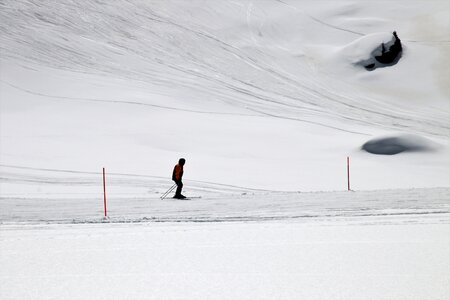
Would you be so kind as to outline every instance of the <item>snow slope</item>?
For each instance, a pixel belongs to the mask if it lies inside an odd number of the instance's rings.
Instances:
[[[364,189],[448,186],[450,181],[448,59],[449,8],[445,1],[419,1],[405,7],[402,1],[390,1],[390,10],[382,3],[335,1],[153,1],[98,1],[1,1],[0,154],[3,192],[22,190],[21,184],[10,185],[4,166],[97,172],[105,165],[110,172],[168,177],[178,157],[187,157],[186,177],[191,179],[254,188],[291,191],[338,190],[346,187],[345,156],[353,157],[354,188]],[[369,72],[348,63],[349,48],[365,35],[396,30],[406,49],[398,65]],[[360,146],[372,138],[401,133],[413,134],[430,139],[441,146],[433,152],[403,154],[392,157],[376,156],[360,151]],[[27,172],[22,169],[19,176],[28,177]]]

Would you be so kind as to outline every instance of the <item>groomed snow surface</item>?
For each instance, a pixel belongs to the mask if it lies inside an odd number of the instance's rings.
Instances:
[[[199,189],[186,189],[189,194],[207,191],[203,197],[190,200],[159,199],[159,193],[152,196],[136,195],[112,195],[109,204],[109,218],[103,219],[102,198],[52,199],[38,194],[29,199],[14,198],[3,200],[0,265],[0,277],[2,282],[0,293],[1,299],[447,299],[449,294],[450,250],[449,205],[450,189],[446,188],[352,192],[323,192],[309,193],[232,190],[214,191],[214,187],[191,183]]]
[[[41,188],[40,192],[2,195],[0,247],[0,299],[7,299],[446,299],[450,294],[450,221],[450,188],[404,189],[368,191],[314,192],[281,192],[250,189],[186,180],[185,194],[202,197],[189,200],[160,199],[160,195],[171,186],[159,179],[111,173],[107,179],[111,186],[108,192],[108,218],[103,218],[103,202],[101,190],[101,174],[62,174],[54,171],[28,170],[28,177],[20,176],[23,188],[33,189],[34,184]],[[54,194],[45,191],[56,187],[64,192]],[[8,168],[12,175],[16,169]]]
[[[0,0],[0,300],[45,299],[378,299],[438,300],[450,298],[450,115],[449,98],[450,8],[447,1],[296,1],[292,0],[168,1]],[[381,48],[379,43],[391,41],[394,29],[402,41],[403,53],[396,64],[367,71],[362,64]],[[192,200],[159,199],[171,185],[171,171],[179,157],[186,157],[184,193]],[[102,167],[106,167],[108,218],[103,218]],[[346,157],[350,157],[351,191],[347,191]]]

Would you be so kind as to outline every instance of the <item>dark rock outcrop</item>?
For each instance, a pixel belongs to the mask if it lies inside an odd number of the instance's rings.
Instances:
[[[393,33],[393,38],[391,42],[387,43],[383,43],[380,45],[381,49],[381,53],[374,55],[375,61],[369,63],[365,65],[365,68],[370,71],[380,67],[383,67],[395,65],[401,57],[403,49],[401,41],[397,34],[395,30]]]

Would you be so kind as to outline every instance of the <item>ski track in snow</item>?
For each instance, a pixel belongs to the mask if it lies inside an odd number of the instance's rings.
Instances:
[[[158,105],[144,102],[133,101],[119,100],[104,99],[84,98],[80,98],[60,96],[50,95],[36,92],[16,86],[16,85],[0,80],[3,83],[13,88],[29,94],[39,96],[39,97],[50,98],[61,100],[73,101],[86,102],[94,102],[118,104],[136,105],[141,106],[147,107],[164,109],[178,111],[182,111],[192,113],[206,114],[219,115],[232,115],[253,116],[249,114],[243,114],[222,112],[208,111],[193,110],[174,107]]]
[[[397,107],[353,91],[334,91],[327,86],[322,77],[316,78],[311,70],[298,70],[295,75],[278,66],[273,60],[276,54],[266,48],[255,45],[256,49],[238,48],[239,38],[229,41],[213,32],[199,19],[188,24],[175,15],[177,10],[171,11],[158,10],[158,4],[150,5],[140,1],[123,3],[119,1],[105,6],[99,2],[77,3],[67,1],[56,4],[43,1],[19,3],[6,1],[2,7],[2,53],[3,59],[24,59],[60,69],[105,75],[109,74],[168,88],[176,82],[179,87],[199,91],[208,98],[218,99],[239,107],[245,107],[248,111],[273,117],[299,121],[360,134],[350,129],[354,124],[398,130],[409,130],[430,135],[447,136],[449,129],[446,112],[418,113],[411,109]],[[39,30],[44,37],[46,31],[54,37],[45,42],[38,40],[34,33]],[[213,17],[218,12],[210,7],[205,7],[203,13]],[[129,61],[139,61],[140,65],[127,69],[125,59]],[[92,48],[82,48],[73,41],[87,41]],[[200,49],[182,41],[192,40],[204,46]],[[338,127],[329,125],[329,120],[338,120],[343,123]],[[120,7],[121,16],[115,16],[114,11]],[[248,23],[248,8],[243,23]],[[60,10],[61,14],[50,14],[54,10]],[[308,15],[315,23],[319,20]],[[282,3],[278,3],[285,8],[292,9]],[[122,101],[122,103],[137,104],[132,102]],[[89,22],[78,22],[80,18]],[[21,87],[29,92],[39,94]],[[325,120],[317,121],[325,116]]]
[[[388,190],[384,191],[303,193],[287,192],[249,192],[235,193],[217,192],[214,188],[208,189],[199,184],[190,183],[191,187],[186,189],[186,193],[193,194],[201,193],[202,197],[184,201],[168,198],[160,200],[160,193],[123,194],[111,192],[108,195],[108,219],[103,219],[102,193],[80,194],[29,194],[23,197],[19,195],[4,196],[0,198],[2,209],[0,217],[2,224],[36,224],[125,223],[170,222],[238,222],[293,221],[310,223],[335,225],[340,224],[388,224],[449,223],[450,206],[447,200],[450,194],[450,189]],[[115,180],[114,184],[129,185],[131,182],[119,182]]]
[[[173,200],[170,195],[164,201],[159,198],[170,186],[165,178],[128,174],[108,173],[108,219],[103,219],[102,190],[101,174],[94,172],[24,168],[3,165],[2,180],[3,184],[20,184],[34,191],[20,194],[2,194],[0,198],[1,213],[0,220],[2,224],[79,223],[100,223],[104,222],[119,223],[166,222],[219,222],[292,221],[314,223],[340,222],[366,224],[448,223],[450,214],[450,188],[443,188],[342,192],[311,192],[307,193],[257,190],[247,188],[195,181],[185,181],[185,194],[195,197],[187,201]]]

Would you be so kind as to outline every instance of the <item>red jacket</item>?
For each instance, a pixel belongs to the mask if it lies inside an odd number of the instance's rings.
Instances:
[[[182,179],[183,173],[183,166],[179,164],[177,164],[174,168],[172,176],[172,180],[176,181],[180,181]]]

